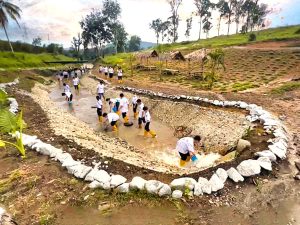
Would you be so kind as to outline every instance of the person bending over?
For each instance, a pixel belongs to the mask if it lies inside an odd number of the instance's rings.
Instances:
[[[118,130],[117,126],[117,122],[118,122],[120,117],[119,116],[118,114],[114,113],[103,113],[104,123],[109,123],[111,126],[112,127],[112,131],[116,131]]]

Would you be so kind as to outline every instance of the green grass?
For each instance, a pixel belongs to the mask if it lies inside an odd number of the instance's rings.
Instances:
[[[272,94],[281,95],[287,92],[288,92],[300,89],[300,81],[296,81],[298,82],[288,82],[279,87],[272,89],[271,92]]]
[[[0,69],[4,70],[11,69],[27,69],[34,68],[49,67],[49,65],[45,64],[44,61],[56,61],[71,60],[69,61],[75,60],[69,57],[62,55],[56,55],[43,53],[43,54],[18,53],[5,52],[0,52]]]
[[[243,45],[249,43],[248,39],[250,34],[250,33],[246,34],[237,34],[228,36],[224,35],[217,37],[207,39],[203,39],[199,41],[185,42],[170,44],[164,44],[162,48],[166,51],[177,50],[185,51],[190,50],[196,50],[202,48],[209,48],[224,47],[238,45]],[[300,24],[295,26],[291,26],[275,28],[268,29],[257,32],[253,32],[256,36],[256,41],[252,41],[251,43],[266,41],[274,41],[300,38]]]

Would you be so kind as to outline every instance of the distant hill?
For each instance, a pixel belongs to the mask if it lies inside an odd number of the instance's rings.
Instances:
[[[143,49],[146,49],[151,48],[157,44],[155,43],[142,41],[140,46],[142,50]]]

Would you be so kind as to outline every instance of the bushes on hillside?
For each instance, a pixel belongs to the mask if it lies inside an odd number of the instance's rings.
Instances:
[[[296,34],[300,34],[300,28],[294,33]]]
[[[251,33],[248,38],[248,40],[249,42],[256,41],[256,35],[253,33]]]

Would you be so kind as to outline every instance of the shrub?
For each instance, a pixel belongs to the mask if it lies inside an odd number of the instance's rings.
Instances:
[[[253,33],[251,33],[248,38],[248,40],[249,42],[256,41],[256,35]]]
[[[300,28],[294,33],[296,34],[300,34]]]

